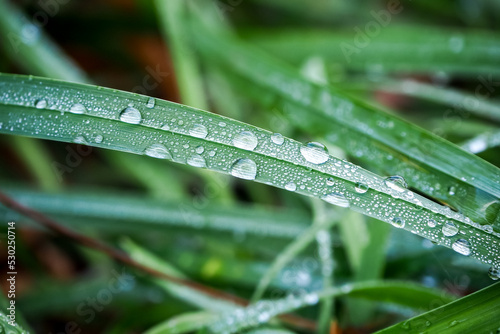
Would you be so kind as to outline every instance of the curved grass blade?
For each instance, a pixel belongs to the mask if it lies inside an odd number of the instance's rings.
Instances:
[[[200,329],[212,322],[217,316],[216,314],[205,311],[186,313],[174,317],[166,321],[156,325],[152,328],[144,332],[146,334],[179,334],[192,332],[196,330]]]
[[[235,333],[247,328],[255,327],[268,322],[277,315],[290,312],[305,307],[316,304],[321,300],[346,296],[391,303],[419,309],[425,309],[434,302],[448,303],[454,300],[453,297],[440,291],[405,282],[376,282],[351,283],[340,287],[327,289],[322,291],[309,293],[296,296],[290,295],[282,299],[271,301],[263,300],[244,308],[238,308],[222,315],[209,327],[212,331],[217,333],[222,332]]]
[[[314,129],[315,133],[324,134],[326,138],[359,159],[374,162],[390,172],[396,172],[409,180],[411,186],[458,209],[477,223],[491,225],[495,230],[500,231],[500,170],[494,166],[476,156],[469,154],[447,141],[406,121],[377,109],[353,98],[330,86],[319,85],[305,80],[293,69],[233,39],[201,33],[201,28],[195,30],[201,51],[212,61],[231,70],[265,90],[284,100],[287,113],[293,121],[303,128]]]
[[[431,334],[436,333],[442,334],[463,333],[497,333],[500,328],[500,307],[498,307],[500,300],[500,283],[496,283],[488,287],[467,296],[418,316],[377,332],[381,334],[396,333],[421,333],[423,332]]]
[[[158,99],[152,109],[148,97],[136,94],[104,88],[31,77],[10,75],[0,75],[0,133],[4,133],[70,142],[76,142],[98,147],[152,156],[228,174],[244,179],[257,181],[305,195],[320,198],[330,203],[357,211],[420,235],[441,245],[452,248],[460,253],[498,267],[500,263],[499,234],[473,222],[468,218],[406,189],[394,179],[385,179],[348,162],[329,156],[321,145],[313,143],[306,145],[270,132],[220,116]]]

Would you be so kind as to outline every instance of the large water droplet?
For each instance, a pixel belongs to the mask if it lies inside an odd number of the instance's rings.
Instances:
[[[85,137],[81,136],[77,136],[74,140],[75,143],[79,144],[83,144],[87,145],[88,143]]]
[[[155,104],[155,99],[151,97],[150,97],[147,102],[146,105],[146,107],[150,109],[154,108]]]
[[[142,116],[140,112],[136,108],[132,107],[126,107],[120,114],[120,120],[126,123],[133,124],[138,124],[142,121]]]
[[[149,156],[154,158],[165,159],[172,159],[172,157],[169,151],[166,147],[161,144],[152,144],[151,146],[146,149],[144,153]]]
[[[329,203],[342,207],[349,207],[350,204],[347,198],[343,195],[339,193],[332,192],[332,193],[327,194],[322,196],[321,199]]]
[[[452,244],[452,249],[461,254],[467,256],[469,256],[471,252],[470,245],[470,244],[467,240],[463,239],[459,239]]]
[[[204,151],[205,150],[203,146],[199,146],[195,148],[195,152],[198,154],[202,154]]]
[[[500,269],[492,266],[492,267],[489,268],[488,275],[492,280],[499,280],[500,278]]]
[[[86,112],[86,109],[84,105],[79,103],[75,103],[77,104],[72,105],[70,109],[70,112],[76,114],[82,114]]]
[[[295,191],[297,187],[295,183],[294,182],[290,182],[285,185],[285,189],[289,191]]]
[[[314,142],[310,142],[303,146],[300,147],[300,152],[305,159],[309,162],[315,164],[323,164],[328,160],[329,156],[328,151],[324,145],[320,143]]]
[[[448,222],[443,225],[442,230],[443,235],[448,236],[446,237],[451,237],[457,234],[459,230],[455,225],[455,224],[451,222]]]
[[[200,138],[206,138],[208,131],[206,127],[204,125],[200,124],[194,124],[192,128],[189,130],[189,134],[195,137]]]
[[[437,222],[435,220],[431,219],[430,218],[427,222],[427,225],[432,228],[436,227],[437,226]]]
[[[191,156],[187,159],[187,163],[192,166],[197,167],[206,167],[206,163],[205,159],[200,155],[196,154]]]
[[[282,145],[284,142],[284,137],[279,133],[275,133],[271,135],[271,141],[277,145]]]
[[[258,139],[257,138],[252,132],[248,131],[242,131],[233,138],[233,142],[234,146],[247,150],[254,150],[258,143]]]
[[[254,180],[256,177],[257,171],[257,167],[254,161],[250,159],[244,158],[237,160],[231,167],[231,174],[236,177],[249,180]]]
[[[448,194],[451,196],[454,196],[456,192],[456,188],[454,186],[450,186],[448,190]]]
[[[327,177],[326,184],[326,185],[331,187],[332,186],[335,184],[335,179],[333,177],[329,177],[328,179]]]
[[[103,136],[101,135],[97,135],[94,140],[95,142],[99,144],[100,142],[101,144],[103,140]]]
[[[355,191],[358,193],[362,194],[367,192],[369,188],[367,185],[362,183],[358,182],[355,187]]]
[[[398,217],[394,217],[391,222],[392,225],[398,228],[403,228],[405,226],[405,222],[402,218]]]
[[[43,109],[47,107],[47,101],[44,99],[40,99],[35,102],[35,107],[38,109]]]
[[[407,184],[404,178],[396,175],[397,176],[391,176],[386,178],[384,181],[387,187],[388,187],[399,192],[404,192],[407,188]]]

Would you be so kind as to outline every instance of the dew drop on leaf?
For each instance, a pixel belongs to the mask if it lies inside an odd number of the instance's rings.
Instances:
[[[35,107],[38,109],[43,109],[47,107],[47,101],[43,99],[42,99],[35,101]]]
[[[85,137],[81,136],[77,136],[74,140],[75,143],[80,144],[87,144],[87,141]]]
[[[254,180],[256,177],[257,171],[257,167],[254,161],[250,159],[246,158],[244,158],[237,160],[231,167],[231,175],[232,175],[239,178],[249,180]]]
[[[282,145],[284,142],[284,137],[279,133],[275,133],[271,135],[271,139],[274,144],[278,145]]]
[[[196,146],[195,152],[198,154],[202,154],[204,151],[204,147],[202,146],[198,146],[197,148]]]
[[[72,105],[70,109],[70,112],[76,114],[82,114],[86,112],[87,111],[84,105],[79,103],[75,103],[77,104]]]
[[[151,97],[150,97],[147,102],[146,105],[146,107],[150,109],[154,108],[155,104],[155,99]]]
[[[397,176],[391,176],[386,178],[384,181],[387,187],[388,187],[399,192],[404,192],[407,188],[407,184],[404,178],[396,175]]]
[[[289,191],[295,191],[297,187],[295,183],[294,182],[290,182],[285,185],[285,189]]]
[[[431,219],[430,219],[427,221],[427,225],[432,228],[436,227],[437,224],[435,220]]]
[[[305,159],[307,161],[314,164],[323,164],[328,160],[329,156],[328,151],[324,145],[320,143],[314,142],[309,142],[304,146],[300,147],[300,152]]]
[[[448,194],[451,196],[455,195],[456,191],[456,188],[454,186],[450,186],[448,190]]]
[[[326,184],[326,185],[331,187],[332,186],[336,183],[335,182],[334,178],[330,177],[328,179],[327,177]]]
[[[355,187],[355,191],[358,193],[363,194],[367,192],[369,188],[367,185],[362,183],[358,182]]]
[[[391,222],[391,224],[397,228],[403,228],[405,226],[405,222],[402,218],[398,217],[394,217]]]
[[[204,158],[200,155],[196,154],[194,154],[187,159],[187,163],[192,166],[197,167],[206,167],[206,162]]]
[[[350,204],[347,198],[343,195],[339,193],[333,192],[322,196],[321,199],[329,203],[342,207],[349,207]]]
[[[459,239],[452,244],[452,249],[457,252],[463,255],[468,256],[470,255],[471,251],[470,247],[470,243],[467,240],[463,239]]]
[[[200,124],[194,124],[192,128],[189,130],[189,134],[194,137],[201,138],[206,138],[208,131],[206,127],[204,125]]]
[[[161,144],[153,144],[145,150],[144,154],[151,157],[161,159],[172,159],[172,157],[169,151],[166,147]]]
[[[258,143],[258,139],[257,138],[252,132],[248,131],[243,131],[239,133],[233,138],[233,145],[237,147],[243,149],[252,151],[253,150],[254,150]]]
[[[100,142],[101,144],[103,140],[103,136],[101,135],[97,135],[94,140],[95,142],[99,144]]]
[[[136,108],[132,107],[126,107],[120,114],[120,120],[126,123],[133,124],[138,124],[142,121],[142,116],[140,112]]]
[[[495,281],[500,279],[500,269],[492,266],[492,267],[489,268],[488,275],[492,280],[496,280]]]
[[[451,237],[457,234],[459,230],[452,222],[448,222],[443,225],[442,230],[443,235],[448,236],[446,237]]]

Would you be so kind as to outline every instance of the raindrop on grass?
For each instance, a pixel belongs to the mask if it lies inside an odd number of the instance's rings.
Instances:
[[[195,152],[198,154],[202,154],[204,151],[204,147],[202,146],[198,146],[197,148],[196,146]]]
[[[329,156],[328,151],[324,145],[320,143],[314,142],[310,142],[303,146],[300,147],[300,152],[305,159],[307,161],[314,164],[323,164],[328,160]]]
[[[144,154],[154,158],[165,159],[172,159],[172,157],[169,151],[166,147],[161,144],[153,144],[145,150]]]
[[[187,159],[187,163],[192,166],[197,167],[206,167],[206,163],[205,159],[200,155],[196,154],[191,156]]]
[[[386,178],[384,182],[385,182],[386,186],[390,188],[399,192],[404,192],[407,188],[408,187],[406,182],[404,178],[396,175],[397,176],[391,176]]]
[[[295,183],[294,182],[290,182],[285,185],[285,189],[289,191],[295,191],[297,187]]]
[[[40,99],[35,102],[35,107],[38,109],[43,109],[47,107],[47,101],[44,99]]]
[[[442,230],[443,235],[448,236],[446,237],[451,237],[457,234],[459,230],[452,222],[448,222],[443,225]]]
[[[75,143],[80,144],[86,144],[84,145],[88,144],[88,143],[85,137],[81,136],[77,136],[74,140]]]
[[[333,192],[322,196],[321,199],[329,203],[342,207],[349,207],[350,204],[347,198],[343,195],[339,193]]]
[[[194,124],[192,128],[189,130],[189,134],[195,137],[200,138],[206,138],[208,131],[206,127],[204,125],[200,124]]]
[[[328,179],[327,177],[326,184],[328,186],[333,186],[335,183],[335,181],[333,177],[329,177]]]
[[[101,144],[103,140],[103,136],[101,135],[97,135],[94,140],[95,142],[99,144],[100,142]]]
[[[454,186],[450,186],[448,190],[448,194],[451,196],[455,195],[456,191],[456,188]]]
[[[151,97],[150,97],[147,102],[146,105],[146,107],[150,109],[154,108],[155,104],[155,99]]]
[[[495,281],[500,279],[500,269],[492,266],[492,267],[489,268],[488,275],[492,280],[496,280]]]
[[[87,111],[84,105],[79,103],[75,103],[77,104],[72,105],[70,109],[70,112],[76,114],[82,114],[86,112]]]
[[[284,137],[279,133],[275,133],[271,135],[271,141],[277,145],[282,145],[284,142]]]
[[[252,132],[248,131],[242,131],[233,138],[233,145],[239,148],[252,151],[253,150],[254,150],[258,143],[258,139],[257,138]]]
[[[142,116],[140,112],[136,108],[132,107],[126,107],[120,114],[120,120],[126,123],[133,124],[138,124],[142,121]]]
[[[244,158],[237,160],[231,167],[231,175],[232,175],[239,178],[249,180],[254,180],[256,177],[257,171],[257,167],[254,161],[250,159],[246,158]]]
[[[437,222],[435,220],[431,219],[430,218],[427,222],[427,225],[432,228],[436,227],[437,226]]]
[[[470,247],[470,243],[467,240],[463,239],[459,239],[452,244],[452,249],[457,252],[463,255],[468,256],[470,255],[471,251]]]
[[[170,126],[167,124],[166,124],[162,126],[161,129],[162,130],[169,131],[170,130]]]
[[[403,228],[405,226],[405,222],[402,218],[398,217],[394,217],[391,222],[391,224],[397,228]]]
[[[358,182],[355,187],[355,191],[358,193],[363,194],[367,192],[369,188],[367,185],[362,183]]]

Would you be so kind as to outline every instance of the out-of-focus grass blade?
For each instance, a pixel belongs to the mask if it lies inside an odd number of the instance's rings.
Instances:
[[[496,147],[500,145],[500,131],[488,131],[490,132],[483,133],[472,138],[468,140],[460,145],[463,149],[469,152],[476,154],[480,153],[488,149]]]
[[[406,121],[365,104],[330,86],[320,85],[305,80],[292,68],[266,55],[243,44],[235,39],[210,34],[208,29],[199,27],[194,30],[199,42],[200,50],[212,61],[229,68],[243,78],[284,100],[287,113],[299,126],[314,130],[316,134],[324,134],[326,138],[361,160],[368,161],[376,166],[381,165],[382,169],[402,175],[408,180],[410,185],[430,196],[450,204],[478,223],[492,225],[495,230],[500,231],[500,170],[494,166],[476,156],[469,154],[447,141]]]
[[[197,312],[185,313],[167,320],[168,321],[163,322],[144,332],[146,334],[179,334],[191,332],[201,328],[214,321],[217,316],[216,314],[205,311],[201,311]]]
[[[497,333],[500,328],[500,282],[495,284],[448,304],[440,307],[418,316],[382,330],[376,333],[384,334],[395,333],[420,333],[424,332],[430,334],[437,333],[441,334],[468,333]]]
[[[243,35],[253,44],[258,45],[278,56],[298,64],[311,56],[323,56],[330,63],[339,64],[345,68],[373,73],[396,72],[406,72],[429,73],[442,72],[473,76],[478,74],[500,76],[500,48],[498,44],[499,35],[486,31],[465,31],[457,32],[449,30],[418,26],[391,25],[380,29],[380,33],[375,37],[363,36],[353,29],[341,32],[322,30],[306,31],[308,30],[256,31],[248,32]]]
[[[132,93],[54,80],[11,75],[0,75],[0,132],[68,142],[76,142],[98,147],[147,155],[197,167],[203,167],[244,179],[257,181],[305,195],[320,198],[330,203],[355,210],[413,232],[459,252],[495,266],[500,266],[498,233],[482,227],[466,217],[406,189],[401,179],[385,179],[348,162],[330,156],[321,144],[310,143],[305,145],[279,135],[227,118],[185,106]]]

